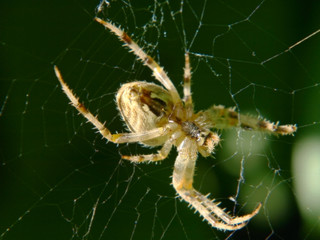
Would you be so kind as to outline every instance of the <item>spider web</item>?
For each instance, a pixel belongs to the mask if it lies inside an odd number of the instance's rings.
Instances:
[[[318,16],[320,5],[317,1],[291,2],[269,0],[247,1],[202,0],[198,1],[90,1],[73,0],[69,1],[14,1],[1,3],[1,57],[0,132],[1,136],[0,155],[1,166],[0,239],[260,239],[315,239],[320,236],[319,181],[320,176],[319,157],[319,115],[320,85],[318,69],[320,40]],[[91,111],[114,132],[127,130],[118,115],[113,96],[121,84],[135,80],[155,81],[151,76],[151,71],[145,67],[109,32],[92,19],[97,16],[110,20],[122,28],[165,68],[173,82],[181,94],[185,51],[189,51],[192,65],[192,90],[196,110],[206,109],[214,104],[237,107],[239,113],[247,113],[283,123],[297,123],[299,128],[296,136],[276,137],[237,130],[220,131],[222,140],[213,158],[198,157],[194,186],[204,194],[208,193],[236,216],[249,213],[262,201],[263,207],[244,229],[233,233],[219,231],[212,228],[177,198],[170,183],[176,151],[172,151],[167,159],[159,164],[134,164],[120,159],[120,154],[134,154],[155,152],[135,144],[119,145],[108,143],[70,106],[53,73],[53,64],[58,65],[67,83]]]

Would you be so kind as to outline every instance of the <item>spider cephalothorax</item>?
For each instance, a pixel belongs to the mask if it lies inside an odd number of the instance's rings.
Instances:
[[[97,117],[90,113],[74,94],[64,81],[58,69],[55,65],[55,73],[62,86],[63,90],[70,100],[73,106],[98,129],[102,136],[114,143],[123,143],[138,142],[150,146],[162,146],[158,153],[152,154],[120,157],[135,162],[146,162],[159,161],[165,159],[174,145],[177,149],[178,153],[174,166],[172,181],[174,187],[180,197],[187,202],[212,226],[222,230],[236,230],[245,226],[249,220],[259,212],[261,204],[250,214],[238,217],[229,215],[213,201],[193,188],[193,179],[198,152],[205,157],[210,156],[221,139],[214,130],[218,130],[233,127],[269,133],[276,135],[292,135],[296,130],[296,125],[280,125],[258,118],[247,115],[241,115],[232,108],[226,108],[220,105],[212,107],[204,111],[194,113],[190,86],[191,72],[188,53],[185,54],[184,85],[184,98],[181,99],[175,87],[163,69],[134,42],[126,33],[109,22],[96,18],[95,20],[113,32],[138,56],[141,61],[153,71],[153,75],[164,87],[151,83],[143,82],[132,82],[122,85],[117,94],[116,100],[120,114],[131,132],[127,133],[112,134],[103,123],[99,121]]]

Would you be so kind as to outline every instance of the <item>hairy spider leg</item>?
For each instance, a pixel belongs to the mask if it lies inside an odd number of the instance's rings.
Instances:
[[[96,21],[101,24],[107,28],[112,32],[119,37],[120,40],[124,42],[126,46],[130,48],[135,55],[142,61],[144,65],[148,66],[153,72],[153,76],[169,91],[172,98],[174,104],[176,104],[180,105],[181,103],[181,99],[175,87],[172,82],[169,78],[166,73],[153,58],[146,54],[141,47],[138,46],[124,31],[117,27],[113,24],[96,17],[95,20]]]
[[[74,107],[90,122],[91,122],[104,138],[114,143],[122,143],[137,142],[146,141],[161,136],[168,134],[171,131],[168,131],[168,127],[163,127],[155,128],[151,130],[143,132],[135,133],[125,133],[113,134],[106,128],[104,124],[99,121],[97,117],[92,114],[79,100],[79,98],[74,95],[72,91],[68,86],[63,79],[61,74],[57,66],[54,66],[55,73],[61,85],[64,92],[67,96]]]
[[[197,144],[189,138],[187,136],[181,143],[178,147],[178,155],[174,165],[173,180],[173,185],[180,197],[188,203],[193,208],[213,227],[223,230],[227,230],[232,231],[237,230],[245,226],[249,220],[257,214],[261,208],[261,204],[250,214],[238,217],[232,217],[219,207],[219,203],[214,203],[214,200],[209,199],[208,196],[206,196],[197,191],[193,187],[193,180],[195,168],[195,164],[197,159]]]
[[[237,127],[241,128],[245,130],[250,130],[273,134],[276,135],[292,135],[297,131],[297,126],[288,124],[289,125],[279,125],[279,123],[273,123],[265,119],[259,119],[258,117],[254,117],[247,115],[240,114],[236,112],[234,108],[226,108],[221,105],[213,106],[207,110],[202,113],[205,119],[209,119],[210,122],[214,123],[213,127],[217,129],[224,129],[232,127]]]
[[[151,162],[160,161],[166,159],[172,148],[172,144],[170,140],[170,139],[166,141],[163,146],[158,152],[154,154],[138,155],[130,155],[132,156],[122,155],[121,157],[124,159],[139,163],[144,162]]]
[[[191,69],[190,65],[189,52],[185,53],[185,59],[184,78],[184,82],[183,89],[184,95],[183,102],[184,100],[186,110],[187,118],[190,118],[193,114],[193,106],[191,88]]]

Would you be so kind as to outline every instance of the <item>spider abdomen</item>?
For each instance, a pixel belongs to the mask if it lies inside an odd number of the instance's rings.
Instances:
[[[116,99],[117,104],[121,115],[126,124],[131,131],[139,133],[154,129],[162,126],[168,122],[168,117],[172,110],[173,103],[170,94],[162,87],[152,83],[142,82],[133,82],[122,85],[117,94]],[[157,138],[144,142],[144,144],[152,146],[163,144],[167,137],[163,137]]]

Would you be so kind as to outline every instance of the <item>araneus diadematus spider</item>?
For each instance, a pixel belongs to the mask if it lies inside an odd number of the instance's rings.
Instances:
[[[250,214],[238,217],[231,216],[218,206],[219,204],[210,199],[193,188],[193,179],[198,151],[204,157],[210,156],[213,152],[220,139],[217,134],[210,129],[223,129],[231,127],[237,127],[247,130],[253,130],[272,134],[289,135],[293,134],[297,129],[295,125],[280,125],[261,119],[239,114],[232,108],[226,108],[220,105],[212,107],[205,111],[194,113],[190,87],[191,71],[188,52],[185,56],[184,81],[184,98],[181,99],[175,87],[163,69],[134,42],[126,33],[114,25],[99,18],[94,19],[110,30],[120,38],[144,64],[152,70],[154,76],[165,88],[152,83],[142,82],[132,82],[122,85],[116,96],[117,105],[123,119],[131,132],[127,133],[112,134],[95,116],[90,113],[74,94],[64,81],[60,72],[56,66],[54,67],[56,75],[62,86],[63,90],[70,100],[72,105],[90,122],[97,128],[103,137],[114,143],[125,143],[138,142],[148,146],[162,146],[158,153],[154,154],[130,156],[122,156],[122,158],[138,163],[143,162],[159,161],[165,159],[169,153],[173,145],[177,147],[178,155],[175,162],[172,180],[174,188],[180,197],[187,202],[212,226],[218,229],[231,231],[239,229],[245,226],[249,220],[259,212],[261,204]]]

